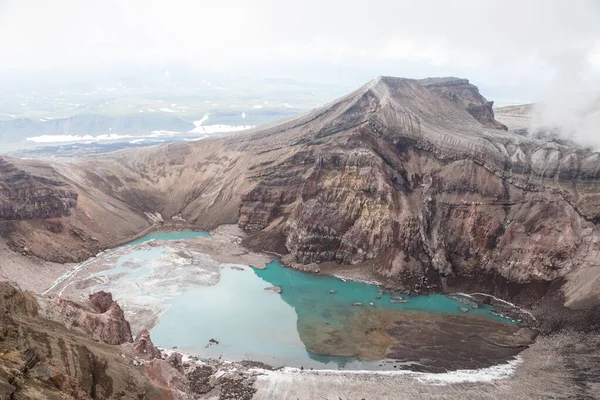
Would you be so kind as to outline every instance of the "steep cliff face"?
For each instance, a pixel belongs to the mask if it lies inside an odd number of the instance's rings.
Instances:
[[[70,189],[63,181],[36,174],[19,168],[0,157],[0,220],[16,220],[58,217],[69,215],[71,211],[77,204],[77,193]]]
[[[83,237],[95,237],[76,244],[100,248],[138,227],[161,221],[181,221],[204,228],[235,222],[252,234],[248,245],[287,254],[286,260],[293,264],[332,262],[355,265],[367,274],[388,284],[409,289],[441,290],[459,284],[482,283],[474,287],[512,297],[501,285],[563,282],[567,305],[580,308],[600,301],[600,154],[556,143],[532,139],[508,131],[495,120],[491,105],[469,81],[450,77],[420,80],[380,77],[346,96],[309,113],[228,137],[120,152],[63,163],[52,163],[52,170],[80,195],[70,217],[62,217],[65,227],[63,234],[48,233],[60,239],[72,225],[80,227]],[[41,243],[33,254],[48,254],[49,239],[39,237],[39,229],[20,222],[10,235],[25,242]]]
[[[0,282],[0,400],[95,400],[112,399],[135,400],[143,399],[156,400],[186,400],[209,398],[251,399],[256,390],[252,387],[257,374],[248,369],[262,365],[251,362],[247,365],[216,362],[209,364],[184,361],[180,353],[162,354],[153,344],[147,331],[142,332],[134,342],[127,338],[128,343],[119,345],[111,344],[113,336],[99,335],[97,328],[88,333],[88,325],[77,326],[72,315],[105,314],[118,307],[109,294],[101,292],[92,296],[85,304],[70,303],[68,314],[63,311],[49,312],[48,307],[57,307],[56,299],[38,296],[20,290],[4,282]]]
[[[580,280],[578,269],[585,268],[587,277],[597,283],[600,272],[600,236],[597,225],[600,208],[598,193],[598,155],[551,143],[524,139],[519,136],[485,130],[493,116],[490,105],[467,80],[437,80],[413,81],[383,78],[329,108],[329,112],[347,108],[335,116],[335,123],[343,126],[354,125],[359,114],[363,122],[343,132],[328,133],[330,121],[320,122],[322,115],[309,121],[313,129],[302,150],[264,168],[257,185],[242,201],[239,223],[248,229],[283,233],[290,264],[332,261],[347,264],[365,263],[383,280],[410,290],[421,279],[435,273],[431,287],[443,287],[447,277],[462,277],[464,281],[501,277],[504,282],[525,283],[539,281],[550,282],[560,278]],[[567,303],[574,307],[594,304],[600,297],[588,289],[584,295],[572,290]],[[471,112],[477,107],[490,110],[486,117],[480,119]],[[483,289],[494,291],[493,284]],[[481,123],[478,127],[470,117]]]
[[[5,399],[104,399],[113,398],[134,399],[138,398],[173,399],[173,391],[168,387],[155,385],[142,367],[135,364],[135,358],[130,355],[124,355],[121,348],[104,343],[102,338],[94,339],[78,330],[69,329],[61,318],[55,319],[46,317],[37,302],[43,299],[21,291],[5,283],[0,283],[0,398]]]
[[[486,127],[494,129],[508,130],[507,126],[499,122],[494,118],[493,101],[487,101],[479,92],[476,86],[470,84],[467,79],[451,78],[429,78],[420,80],[420,84],[424,87],[442,97],[465,108],[470,115]]]
[[[102,291],[91,295],[87,303],[79,303],[60,298],[46,299],[41,300],[41,306],[40,310],[41,314],[50,319],[61,320],[70,328],[75,329],[90,337],[111,345],[117,345],[133,342],[131,331],[129,323],[125,318],[124,313],[118,303],[113,300],[111,294]]]
[[[367,126],[334,147],[320,152],[316,151],[299,163],[289,162],[271,167],[274,171],[244,200],[239,221],[246,227],[250,221],[252,229],[281,230],[286,236],[286,247],[298,263],[332,261],[351,264],[377,259],[377,272],[397,284],[411,283],[432,268],[442,276],[467,276],[495,273],[511,282],[550,281],[563,276],[583,265],[598,267],[600,237],[596,224],[588,219],[569,202],[570,197],[554,190],[524,189],[525,183],[515,185],[471,159],[440,160],[417,143],[403,142],[394,143],[379,137]],[[287,178],[290,190],[284,191],[276,174],[288,174],[291,169],[304,178],[302,185],[295,184],[293,176]],[[311,165],[306,163],[307,158],[314,160]],[[259,207],[268,207],[268,213]]]

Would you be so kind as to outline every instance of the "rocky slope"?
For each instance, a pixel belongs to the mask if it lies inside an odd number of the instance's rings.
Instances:
[[[551,287],[561,287],[567,307],[584,308],[600,303],[600,192],[600,154],[529,138],[507,131],[505,126],[495,120],[492,105],[467,80],[455,78],[433,78],[422,80],[380,77],[346,96],[309,113],[229,137],[118,152],[69,162],[7,161],[21,168],[48,169],[67,189],[77,193],[77,203],[69,215],[56,218],[64,227],[62,234],[44,228],[40,219],[24,217],[3,222],[3,236],[19,252],[25,247],[36,256],[56,261],[78,259],[151,226],[185,220],[187,224],[208,229],[225,223],[237,223],[252,234],[246,245],[287,254],[289,264],[333,263],[354,265],[363,275],[404,289],[486,291],[525,302],[539,299]]]
[[[67,400],[118,399],[187,400],[206,398],[251,399],[256,390],[252,387],[256,376],[247,367],[261,367],[257,364],[250,366],[214,363],[210,365],[196,360],[185,361],[179,353],[164,354],[153,344],[147,331],[142,332],[133,342],[129,326],[118,304],[114,302],[109,294],[101,292],[93,295],[84,303],[66,302],[62,299],[39,296],[20,290],[9,284],[0,282],[0,400]]]
[[[37,298],[31,294],[22,292],[7,284],[0,282],[0,317],[2,321],[0,329],[0,399],[75,399],[140,398],[169,399],[173,398],[171,391],[168,387],[162,387],[149,378],[142,365],[136,365],[134,355],[121,356],[125,350],[110,345],[104,339],[114,342],[117,336],[101,335],[95,340],[86,333],[87,328],[74,325],[69,329],[61,318],[49,318],[45,313],[56,304],[56,299]],[[76,310],[72,310],[72,314],[78,313],[90,320],[112,319],[115,324],[125,320],[84,311],[84,306]]]
[[[71,209],[77,205],[77,193],[71,190],[60,180],[48,175],[53,175],[52,171],[46,171],[39,173],[18,168],[0,157],[0,220],[13,220],[58,217],[69,215]]]

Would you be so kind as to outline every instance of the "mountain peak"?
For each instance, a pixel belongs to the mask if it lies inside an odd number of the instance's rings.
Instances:
[[[388,76],[379,76],[363,87],[366,90],[371,90],[384,103],[392,98],[396,104],[403,104],[408,101],[413,102],[417,99],[421,106],[427,107],[432,106],[433,101],[422,93],[423,88],[427,92],[444,101],[449,101],[457,108],[465,111],[478,122],[486,128],[507,130],[506,126],[495,120],[493,109],[493,101],[489,101],[481,95],[478,88],[467,79],[456,77],[433,77],[422,79],[413,79]]]

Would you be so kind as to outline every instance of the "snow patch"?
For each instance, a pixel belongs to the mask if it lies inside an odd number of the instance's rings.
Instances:
[[[208,134],[215,133],[236,132],[253,128],[255,126],[247,125],[238,125],[236,126],[232,125],[214,124],[216,125],[198,126],[187,133],[204,133]]]
[[[196,121],[193,122],[196,128],[200,127],[206,120],[208,120],[210,114],[208,113],[204,115],[200,120]]]
[[[452,384],[465,383],[492,382],[509,378],[514,374],[516,369],[522,362],[521,356],[517,356],[513,359],[506,363],[479,369],[448,371],[444,373],[431,373],[415,372],[407,370],[387,371],[353,370],[301,370],[297,368],[287,367],[277,371],[259,370],[272,379],[276,379],[286,374],[309,374],[335,376],[345,376],[349,378],[359,375],[378,375],[405,376],[426,384],[440,386],[444,386]]]
[[[99,136],[85,135],[82,136],[78,135],[44,135],[26,138],[26,141],[37,143],[69,142],[89,142],[100,141],[115,140],[129,138],[134,138],[134,136],[129,135],[109,134],[97,135]]]

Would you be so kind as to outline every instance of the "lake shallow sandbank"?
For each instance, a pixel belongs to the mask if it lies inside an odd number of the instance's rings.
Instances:
[[[411,295],[390,292],[376,286],[354,281],[345,281],[326,275],[306,274],[283,266],[276,260],[269,262],[270,256],[249,251],[241,246],[242,235],[229,225],[208,234],[186,232],[154,233],[133,243],[116,248],[88,261],[81,269],[54,287],[52,291],[71,298],[84,297],[99,290],[110,291],[123,308],[135,334],[142,329],[149,329],[156,345],[207,358],[221,358],[232,361],[253,360],[276,366],[290,366],[320,369],[373,370],[410,369],[414,371],[438,372],[464,368],[481,368],[508,361],[530,343],[530,338],[511,321],[492,314],[487,306],[470,306],[441,294]]]

